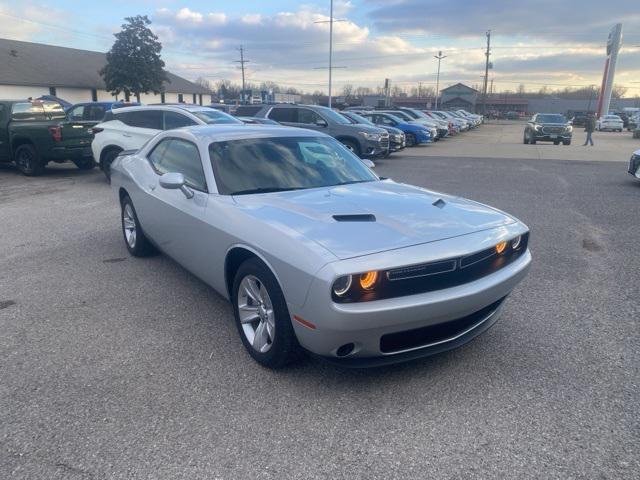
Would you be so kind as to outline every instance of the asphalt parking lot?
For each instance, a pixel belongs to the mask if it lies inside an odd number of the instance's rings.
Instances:
[[[530,226],[534,264],[529,275],[506,302],[503,317],[490,331],[458,350],[411,363],[371,370],[345,370],[311,358],[285,371],[273,372],[259,367],[244,351],[233,324],[231,308],[221,297],[165,256],[142,259],[129,258],[120,234],[118,207],[101,173],[56,167],[39,178],[24,178],[9,167],[0,170],[0,478],[92,479],[183,478],[193,479],[438,478],[637,478],[640,474],[640,242],[640,183],[632,180],[621,161],[556,160],[548,158],[488,158],[455,154],[463,136],[421,149],[413,149],[378,162],[378,174],[485,202],[514,214]]]

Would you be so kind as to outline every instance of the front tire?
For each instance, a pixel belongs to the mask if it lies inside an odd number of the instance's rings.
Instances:
[[[100,165],[103,171],[108,182],[110,183],[111,179],[111,164],[120,153],[122,151],[118,149],[112,149],[104,153]]]
[[[25,144],[18,146],[14,153],[14,161],[19,171],[26,176],[36,176],[41,174],[44,170],[44,166],[34,146],[30,144]]]
[[[526,145],[529,144],[529,139],[527,133],[525,132],[523,139],[523,143]]]
[[[141,227],[134,207],[130,197],[124,196],[121,203],[121,222],[123,235],[127,249],[132,256],[139,257],[146,257],[158,252],[145,235]]]
[[[407,147],[414,147],[416,144],[416,139],[415,135],[411,133],[407,133],[405,138],[406,146]]]
[[[241,264],[235,276],[232,293],[232,300],[236,325],[243,344],[248,352],[256,362],[267,368],[276,369],[282,368],[296,359],[300,355],[301,350],[294,332],[284,295],[273,273],[259,258],[250,258]]]

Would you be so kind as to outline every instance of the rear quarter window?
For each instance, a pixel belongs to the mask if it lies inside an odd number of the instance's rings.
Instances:
[[[29,102],[25,102],[21,103],[17,103],[13,104],[12,109],[11,119],[21,121],[34,121],[45,120],[47,119],[44,110],[43,106],[40,104],[33,104]]]
[[[119,112],[115,114],[115,118],[132,127],[145,128],[158,130],[162,130],[163,126],[163,110],[140,110],[138,111]]]

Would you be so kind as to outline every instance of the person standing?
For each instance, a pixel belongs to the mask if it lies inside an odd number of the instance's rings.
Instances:
[[[583,146],[590,144],[592,147],[594,144],[592,137],[593,132],[595,129],[596,120],[594,115],[590,113],[587,118],[585,124],[585,132],[587,133],[585,142]]]

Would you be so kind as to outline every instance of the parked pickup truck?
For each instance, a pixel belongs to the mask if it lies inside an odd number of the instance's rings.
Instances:
[[[71,159],[79,169],[92,169],[95,165],[91,149],[93,134],[90,127],[80,122],[68,121],[63,108],[59,103],[46,100],[0,100],[0,163],[14,162],[19,170],[25,175],[32,176],[40,174],[49,161],[60,163]]]

